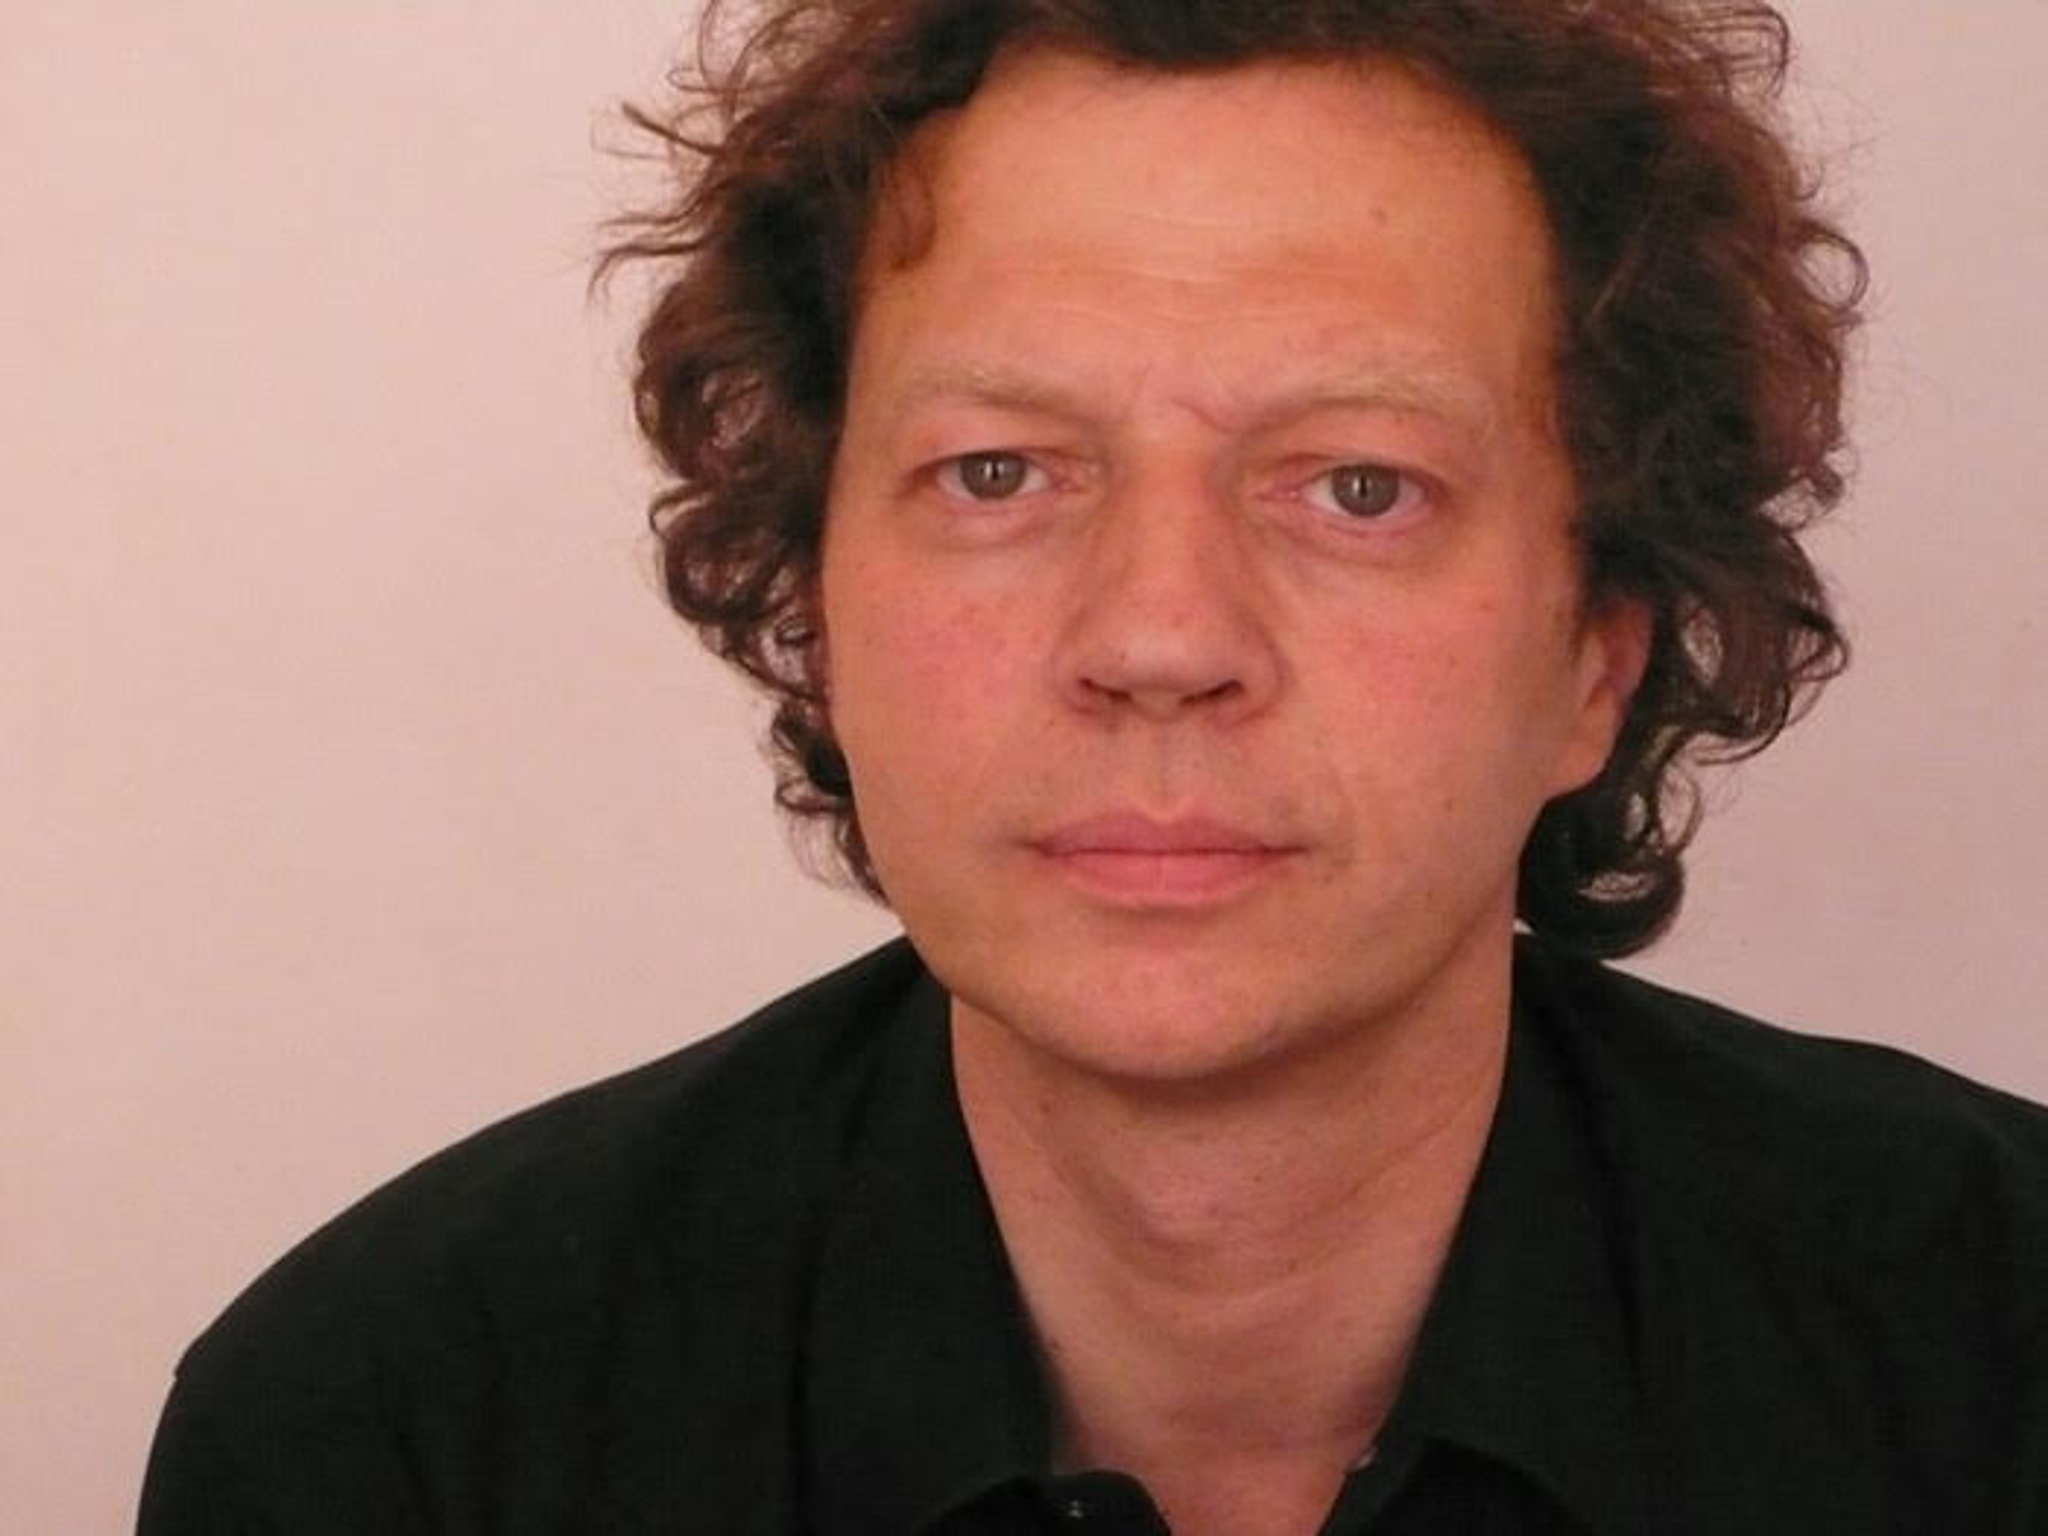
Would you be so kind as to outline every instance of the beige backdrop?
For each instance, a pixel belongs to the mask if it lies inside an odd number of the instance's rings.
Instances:
[[[621,313],[586,309],[581,290],[595,222],[631,179],[595,152],[615,97],[650,92],[685,25],[673,3],[541,4],[487,0],[160,0],[117,7],[12,4],[0,20],[0,1299],[0,1526],[25,1533],[114,1532],[126,1526],[149,1428],[177,1348],[269,1256],[365,1186],[490,1116],[686,1040],[888,930],[880,915],[803,883],[780,851],[752,738],[759,716],[695,654],[652,594],[639,527],[646,478],[624,423]],[[1824,1031],[1884,1038],[2048,1097],[2041,924],[2048,881],[2041,443],[2048,372],[2042,0],[1799,0],[1807,47],[1801,111],[1840,154],[1848,201],[1881,274],[1861,408],[1865,464],[1852,514],[1820,542],[1861,640],[1860,666],[1798,736],[1720,791],[1686,928],[1644,969]]]

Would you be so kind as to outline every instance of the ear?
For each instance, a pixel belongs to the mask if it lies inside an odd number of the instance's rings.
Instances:
[[[1608,760],[1647,664],[1654,622],[1648,605],[1635,598],[1616,596],[1590,607],[1582,619],[1575,658],[1574,713],[1550,788],[1553,796],[1576,790],[1597,777]]]

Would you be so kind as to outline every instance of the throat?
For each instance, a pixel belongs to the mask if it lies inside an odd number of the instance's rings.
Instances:
[[[1106,1085],[1021,1083],[1001,1051],[986,1052],[956,1023],[955,1069],[967,1127],[1058,1406],[1063,1461],[1135,1474],[1173,1514],[1279,1499],[1279,1521],[1327,1508],[1347,1472],[1368,1454],[1398,1392],[1489,1133],[1504,1068],[1506,1021],[1461,1056],[1433,1042],[1424,1084],[1384,1063],[1322,1098],[1177,1112],[1135,1102]],[[1248,1507],[1228,1531],[1317,1529],[1317,1519],[1290,1527]],[[1205,1527],[1177,1517],[1176,1536]]]

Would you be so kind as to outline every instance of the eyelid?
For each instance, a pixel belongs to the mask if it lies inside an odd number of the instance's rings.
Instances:
[[[1331,518],[1358,528],[1371,528],[1408,520],[1418,513],[1417,501],[1429,506],[1441,499],[1441,487],[1430,477],[1384,457],[1360,455],[1319,460],[1311,471],[1293,479],[1294,494]],[[1402,486],[1396,503],[1382,513],[1368,517],[1347,511],[1328,494],[1332,478],[1340,472],[1361,467],[1385,470],[1398,478]]]
[[[944,494],[955,500],[979,506],[995,506],[1053,488],[1056,476],[1044,455],[1025,449],[1002,446],[983,446],[946,454],[931,462],[925,471]],[[962,466],[970,460],[996,457],[1016,458],[1025,465],[1025,481],[1014,493],[1000,498],[976,497],[958,479]]]

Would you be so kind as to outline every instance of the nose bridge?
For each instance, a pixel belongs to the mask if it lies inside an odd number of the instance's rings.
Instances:
[[[1089,706],[1120,705],[1162,719],[1198,706],[1209,709],[1254,707],[1270,692],[1278,667],[1242,519],[1236,516],[1226,493],[1192,465],[1154,467],[1112,486],[1095,509],[1088,537],[1081,544],[1061,662],[1068,683]]]

